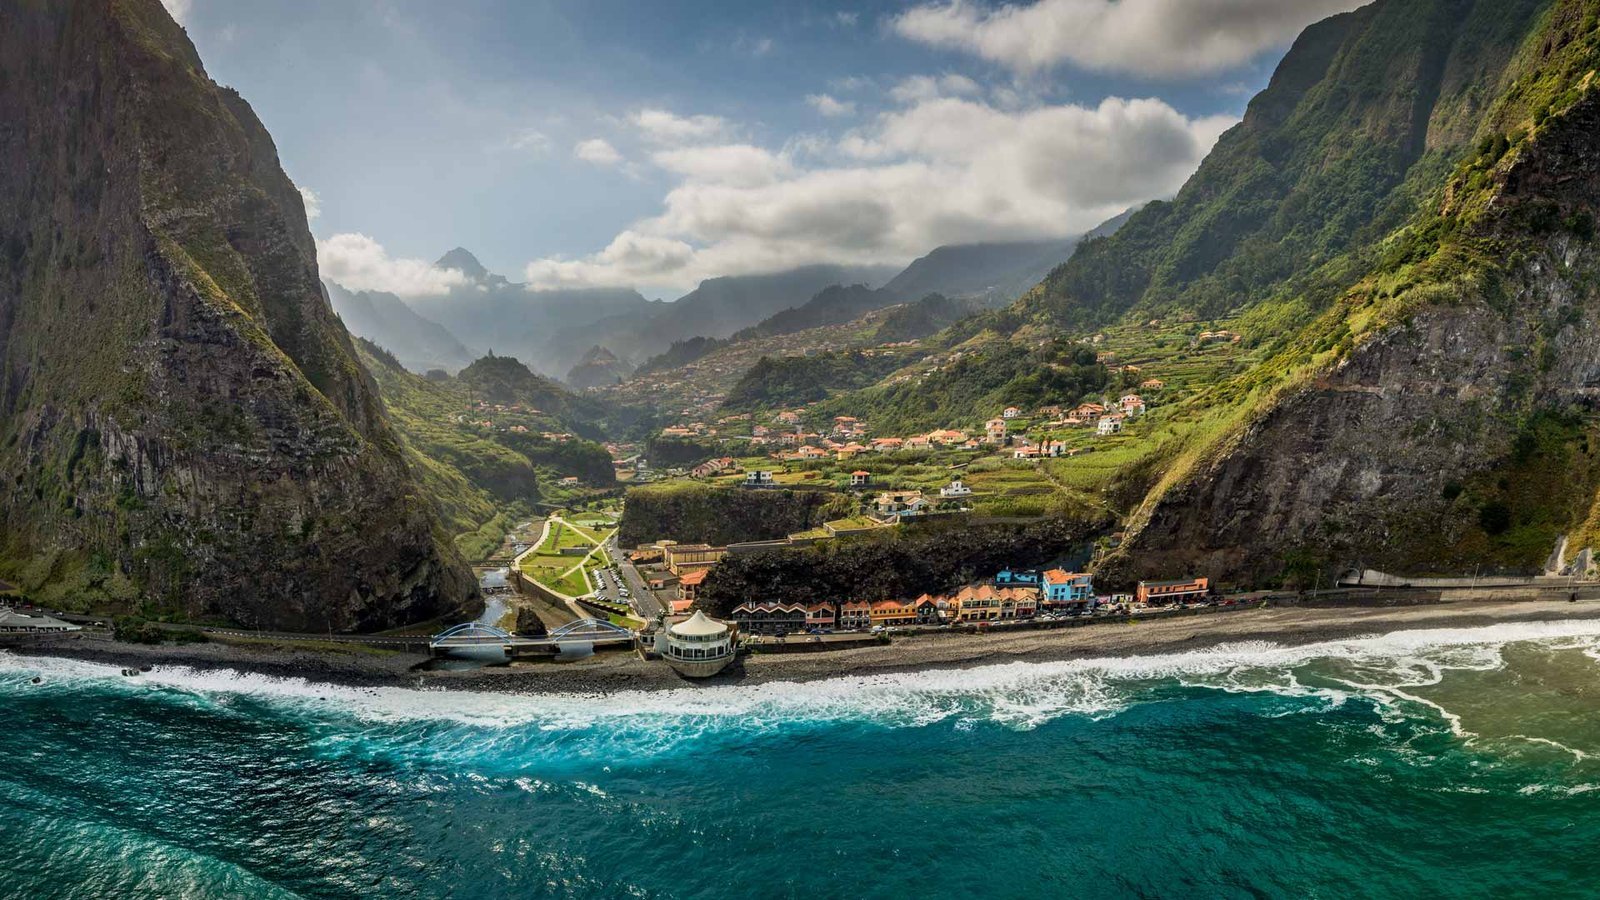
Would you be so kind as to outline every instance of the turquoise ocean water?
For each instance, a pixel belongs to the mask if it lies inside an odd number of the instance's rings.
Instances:
[[[127,680],[107,666],[0,655],[0,896],[9,897],[1009,897],[1418,897],[1595,896],[1600,876],[1600,622],[1400,633],[1290,650],[1256,643],[1164,657],[996,666],[972,670],[596,697],[522,697],[339,687],[168,668]]]

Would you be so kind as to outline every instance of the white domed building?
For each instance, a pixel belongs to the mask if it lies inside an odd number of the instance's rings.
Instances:
[[[656,650],[669,665],[685,677],[701,678],[713,675],[725,668],[735,657],[734,634],[729,625],[709,618],[701,611],[696,611],[689,619],[668,625],[656,634]]]

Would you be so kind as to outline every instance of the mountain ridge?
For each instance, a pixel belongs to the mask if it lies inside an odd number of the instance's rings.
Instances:
[[[397,436],[319,284],[314,248],[299,192],[280,169],[271,138],[242,97],[212,82],[188,38],[157,0],[73,0],[0,7],[0,112],[26,129],[0,129],[0,335],[4,538],[0,538],[0,565],[11,579],[52,602],[130,610],[139,607],[289,629],[381,628],[471,609],[478,603],[475,580],[442,535],[435,509],[417,493]]]

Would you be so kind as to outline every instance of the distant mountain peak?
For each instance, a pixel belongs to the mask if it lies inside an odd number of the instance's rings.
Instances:
[[[482,280],[488,277],[490,273],[472,253],[464,248],[458,246],[440,257],[435,265],[440,268],[460,270],[469,277],[476,280]]]

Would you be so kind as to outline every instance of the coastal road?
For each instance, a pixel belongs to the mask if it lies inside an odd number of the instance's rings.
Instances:
[[[640,572],[617,548],[614,537],[607,549],[619,565],[624,581],[632,594],[633,607],[645,620],[652,621],[667,610],[649,587]]]

